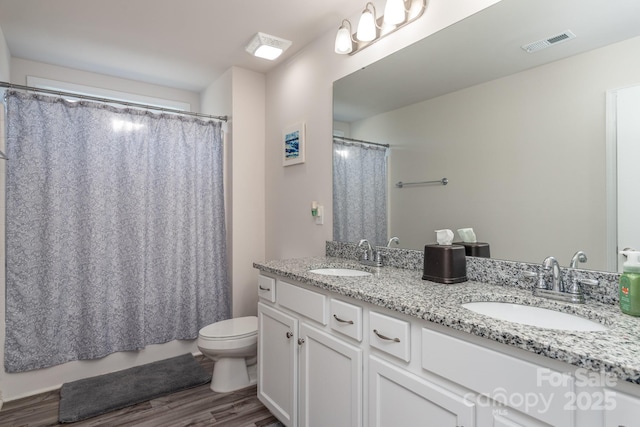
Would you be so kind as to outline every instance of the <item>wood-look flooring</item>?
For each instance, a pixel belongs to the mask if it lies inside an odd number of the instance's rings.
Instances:
[[[119,426],[179,427],[194,426],[256,427],[267,427],[278,421],[258,400],[255,386],[229,393],[216,393],[210,390],[209,384],[200,386],[178,392],[146,402],[85,420],[67,424],[58,424],[59,390],[5,403],[0,413],[0,426],[29,427],[62,426]],[[214,363],[203,357],[198,357],[198,360],[206,371],[211,373]]]

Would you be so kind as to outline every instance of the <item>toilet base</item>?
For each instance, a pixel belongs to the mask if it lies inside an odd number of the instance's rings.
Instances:
[[[247,366],[245,358],[239,357],[234,357],[222,358],[216,361],[214,365],[213,373],[210,387],[213,392],[225,393],[235,391],[253,385],[257,384],[256,365]]]

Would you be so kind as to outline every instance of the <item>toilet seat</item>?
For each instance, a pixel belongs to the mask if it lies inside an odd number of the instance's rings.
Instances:
[[[214,323],[204,327],[199,332],[199,337],[207,341],[228,340],[234,340],[251,337],[257,335],[258,321],[257,316],[248,316],[246,317],[232,318]]]

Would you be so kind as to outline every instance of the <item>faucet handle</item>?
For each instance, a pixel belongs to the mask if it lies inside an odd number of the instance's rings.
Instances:
[[[537,281],[536,288],[543,289],[547,289],[547,286],[544,278],[544,274],[540,273],[541,272],[529,271],[523,271],[522,273],[522,277],[526,279],[537,279]]]
[[[569,284],[567,291],[568,293],[577,294],[583,294],[584,288],[586,286],[591,287],[600,285],[599,284],[598,280],[594,279],[581,278],[583,279],[574,278]]]
[[[579,282],[582,285],[591,286],[595,286],[599,285],[599,284],[598,280],[594,279],[579,279],[578,283]]]

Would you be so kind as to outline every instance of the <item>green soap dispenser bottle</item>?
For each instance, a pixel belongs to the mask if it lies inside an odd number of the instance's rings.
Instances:
[[[636,251],[626,250],[619,253],[627,256],[627,260],[623,265],[623,273],[620,278],[619,287],[619,293],[620,307],[622,312],[633,316],[640,316],[640,252]]]

